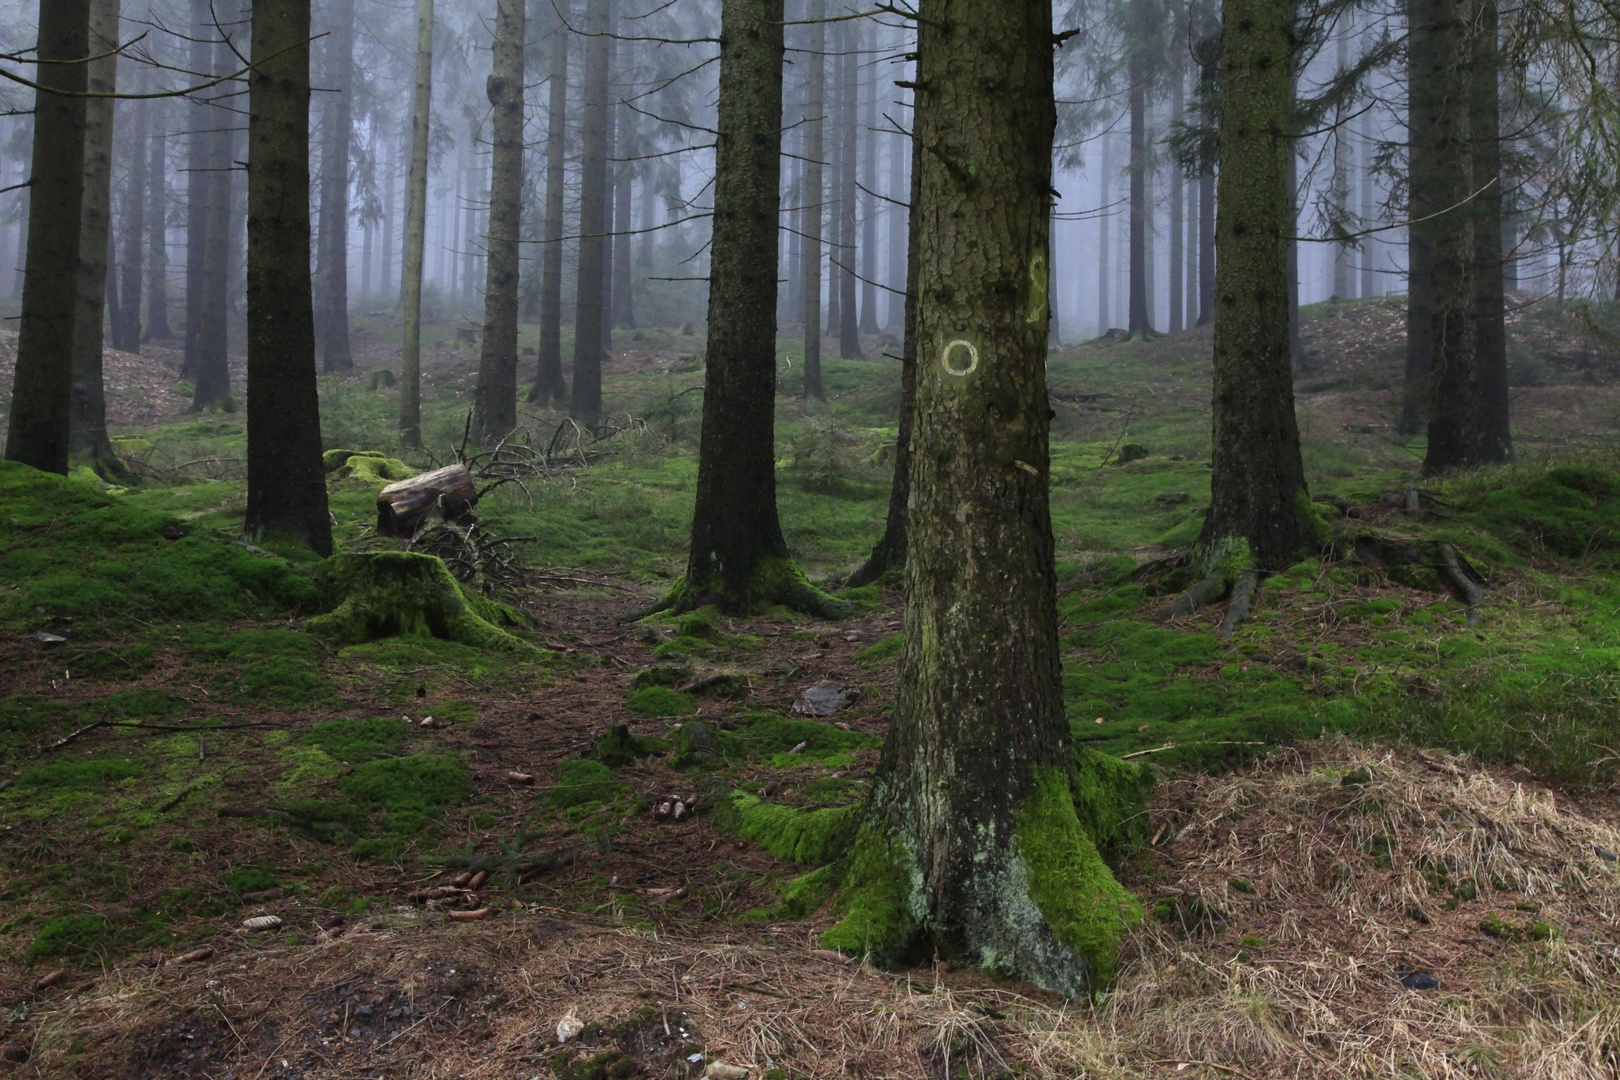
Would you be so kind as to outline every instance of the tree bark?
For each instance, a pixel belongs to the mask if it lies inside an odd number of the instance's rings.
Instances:
[[[86,106],[83,203],[73,355],[73,391],[69,428],[72,459],[92,468],[105,479],[128,479],[128,473],[112,449],[107,430],[103,374],[104,328],[106,323],[109,268],[112,162],[116,82],[120,0],[91,0],[90,54],[98,57],[87,64],[89,93],[110,96],[90,97]]]
[[[198,335],[192,412],[218,407],[226,412],[235,412],[236,404],[230,392],[228,315],[233,264],[232,251],[236,220],[233,211],[235,168],[233,113],[223,107],[208,110],[205,122],[209,125],[206,165],[211,181],[207,184]],[[222,39],[214,46],[211,60],[216,76],[232,70],[236,58]],[[224,97],[232,92],[224,85],[213,92]]]
[[[865,359],[860,343],[859,316],[857,308],[857,209],[859,201],[857,178],[859,87],[857,52],[861,45],[855,23],[846,23],[841,61],[842,115],[839,210],[841,219],[840,234],[842,246],[838,257],[843,270],[837,278],[840,288],[839,332],[841,357],[847,359]]]
[[[1104,133],[1101,137],[1099,189],[1098,242],[1098,307],[1099,337],[1111,330],[1112,309],[1113,245],[1112,228],[1113,221],[1112,196],[1115,166],[1112,158],[1113,140],[1110,133]]]
[[[146,276],[147,316],[145,340],[166,341],[173,337],[168,312],[168,216],[167,141],[165,130],[172,112],[163,100],[151,103],[155,119],[150,144],[147,235],[148,241],[148,266]]]
[[[686,579],[663,603],[680,610],[712,603],[732,613],[783,603],[818,614],[834,614],[839,605],[809,586],[791,562],[780,528],[776,505],[774,440],[776,319],[784,37],[783,0],[723,0],[706,385],[690,553]]]
[[[1182,276],[1184,272],[1184,215],[1183,170],[1173,159],[1170,163],[1168,280],[1169,288],[1168,331],[1177,334],[1185,328]],[[1172,37],[1171,106],[1172,130],[1183,121],[1185,74],[1184,68],[1185,44],[1181,31],[1181,21],[1178,17],[1176,29]]]
[[[90,0],[43,0],[40,4],[35,99],[26,266],[5,458],[45,471],[66,474],[69,463],[69,421],[73,388],[73,348],[78,299],[78,269],[85,175],[84,167],[86,98],[65,96],[87,92],[87,65],[80,62],[90,54]]]
[[[1204,573],[1220,573],[1229,587],[1247,566],[1271,571],[1291,564],[1317,542],[1318,521],[1308,500],[1295,417],[1289,343],[1288,231],[1293,218],[1288,167],[1293,156],[1289,59],[1293,45],[1291,4],[1286,0],[1227,0],[1223,3],[1217,198],[1219,262],[1214,337],[1212,502],[1194,555]]]
[[[1396,430],[1409,437],[1423,431],[1427,423],[1434,344],[1433,335],[1435,308],[1434,252],[1436,237],[1451,224],[1433,216],[1446,207],[1442,187],[1446,178],[1437,174],[1436,139],[1441,117],[1443,63],[1434,26],[1436,4],[1448,0],[1408,0],[1408,209],[1407,248],[1408,258],[1406,350],[1402,406]]]
[[[1049,497],[1046,362],[1048,212],[1053,129],[1051,3],[1047,0],[970,3],[924,2],[918,45],[917,139],[925,146],[914,225],[919,232],[917,375],[905,628],[895,708],[867,817],[848,860],[842,899],[847,917],[822,938],[830,946],[891,961],[929,957],[975,965],[1078,998],[1106,981],[1123,925],[1140,910],[1110,876],[1076,818],[1067,777],[1069,729],[1062,702]]]
[[[804,62],[808,67],[808,115],[804,153],[805,161],[803,264],[803,395],[806,401],[824,398],[821,370],[822,225],[824,217],[825,189],[823,172],[826,95],[825,78],[827,38],[825,19],[825,0],[811,0],[808,19],[812,21]]]
[[[860,200],[861,216],[860,264],[862,276],[858,333],[876,336],[880,331],[877,315],[877,227],[878,217],[876,205],[878,142],[875,132],[877,125],[875,65],[871,65],[862,83],[861,128],[859,146],[862,192]]]
[[[1214,319],[1216,294],[1216,221],[1217,217],[1215,153],[1204,156],[1205,166],[1199,175],[1198,190],[1199,212],[1199,277],[1197,326],[1209,325]],[[1212,12],[1213,0],[1208,0],[1203,6],[1202,33],[1206,36],[1199,42],[1198,57],[1201,62],[1199,92],[1204,124],[1208,127],[1215,126],[1219,84],[1219,62],[1218,28],[1212,28],[1215,18]]]
[[[609,113],[610,42],[607,36],[611,15],[611,0],[586,0],[586,63],[583,89],[583,143],[582,147],[578,275],[571,417],[589,427],[597,426],[602,416],[601,373],[603,356],[604,291],[607,286],[606,263],[608,254],[607,149]]]
[[[127,157],[126,180],[123,193],[119,240],[121,244],[119,303],[113,328],[113,347],[125,352],[139,353],[142,333],[142,304],[144,291],[146,210],[148,179],[148,160],[147,149],[152,101],[129,102],[124,111],[129,123],[129,133],[125,140]],[[141,80],[142,88],[150,82]]]
[[[379,492],[376,505],[378,514],[376,529],[379,535],[407,539],[413,537],[430,513],[437,509],[446,521],[456,521],[477,503],[476,487],[467,468],[459,464],[422,473],[408,479],[389,484]]]
[[[613,325],[625,329],[636,329],[632,288],[633,281],[632,244],[633,183],[637,168],[634,158],[641,152],[638,117],[627,105],[621,104],[616,107],[618,118],[616,124],[614,179],[614,226],[612,271],[613,275],[612,297]],[[634,86],[636,49],[633,44],[630,48],[631,61],[627,66],[627,76]]]
[[[1129,294],[1127,331],[1132,338],[1147,337],[1154,334],[1149,303],[1148,238],[1147,233],[1150,211],[1147,189],[1147,173],[1146,104],[1148,73],[1148,13],[1146,0],[1130,0],[1133,9],[1130,47],[1128,104],[1130,120],[1129,205]]]
[[[313,318],[309,208],[310,0],[256,0],[252,10],[252,71],[250,75],[247,282],[248,421],[247,500],[244,534],[256,540],[280,536],[299,541],[324,557],[333,552],[322,455]]]
[[[186,273],[184,338],[181,377],[196,383],[201,367],[208,221],[213,188],[219,179],[210,169],[212,130],[219,114],[207,100],[208,90],[188,96],[184,113],[187,126],[186,199]],[[217,31],[213,24],[209,0],[190,0],[191,39],[189,54],[189,68],[198,73],[212,72],[212,42]]]
[[[349,328],[348,287],[349,176],[353,131],[353,47],[355,24],[354,0],[331,0],[332,27],[325,44],[326,81],[333,92],[326,94],[321,159],[320,221],[318,265],[319,295],[319,342],[324,372],[333,374],[353,367]]]
[[[893,201],[884,205],[888,235],[887,282],[890,290],[905,290],[906,296],[910,294],[908,261],[909,247],[909,208],[900,204],[902,193],[913,189],[906,176],[906,161],[914,159],[913,139],[892,133],[888,136],[890,149],[888,197]],[[887,329],[903,333],[908,315],[905,297],[889,290],[886,303]]]
[[[1336,211],[1342,223],[1351,221],[1352,129],[1348,118],[1341,116],[1333,134],[1333,160],[1332,193]],[[1355,299],[1355,280],[1352,262],[1353,242],[1341,242],[1334,245],[1334,296],[1341,300]],[[1337,35],[1336,50],[1337,73],[1341,78],[1349,65],[1349,40],[1351,29],[1345,28]]]
[[[411,133],[411,151],[407,196],[407,220],[404,241],[402,286],[403,296],[403,342],[399,424],[403,446],[421,447],[420,382],[421,314],[426,223],[429,137],[431,115],[434,0],[417,0],[418,37]]]
[[[472,420],[472,436],[481,445],[504,438],[517,427],[517,370],[521,208],[523,185],[523,154],[526,0],[497,0],[492,71],[485,90],[493,110],[493,139],[484,332]]]
[[[530,402],[550,405],[561,401],[569,394],[561,363],[562,281],[567,94],[571,5],[567,0],[560,0],[558,8],[559,18],[552,31],[546,160],[545,238],[541,287],[539,341],[536,378],[528,396]]]
[[[1359,169],[1360,193],[1360,220],[1362,229],[1373,227],[1376,215],[1374,174],[1371,167],[1374,138],[1371,116],[1364,116],[1361,122],[1356,154]],[[1360,268],[1360,294],[1364,299],[1381,295],[1377,266],[1380,240],[1374,236],[1362,238],[1359,252]]]

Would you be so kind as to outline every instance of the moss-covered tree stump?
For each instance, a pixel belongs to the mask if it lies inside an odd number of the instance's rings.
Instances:
[[[533,647],[501,628],[519,624],[520,616],[502,605],[465,592],[439,557],[411,552],[380,552],[340,555],[330,559],[321,571],[320,583],[326,595],[339,600],[333,611],[309,620],[309,632],[344,645],[393,636],[425,636],[458,642],[476,648],[520,652],[530,651]]]

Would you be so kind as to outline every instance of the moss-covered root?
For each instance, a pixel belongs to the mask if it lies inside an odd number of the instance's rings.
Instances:
[[[1222,642],[1228,641],[1237,625],[1251,616],[1259,580],[1258,571],[1251,567],[1241,571],[1233,589],[1231,602],[1217,632],[1217,639]]]
[[[1247,541],[1236,536],[1199,546],[1189,556],[1189,562],[1206,574],[1196,585],[1170,605],[1160,617],[1165,620],[1187,615],[1226,596],[1238,582],[1244,571],[1254,568],[1256,564],[1253,553]]]
[[[927,954],[929,945],[997,974],[1021,978],[1073,998],[1084,997],[1113,979],[1119,946],[1127,929],[1142,918],[1141,905],[1116,881],[1078,815],[1070,777],[1060,768],[1040,772],[1031,796],[1019,812],[1012,847],[989,850],[974,861],[974,882],[945,892],[970,899],[957,911],[935,911],[931,897],[935,895],[905,839],[869,818],[852,843],[834,910],[842,919],[822,936],[822,945],[848,954],[869,956],[881,963],[899,963]]]
[[[728,615],[738,616],[754,614],[774,606],[783,606],[813,616],[830,620],[846,619],[853,611],[852,605],[833,597],[812,585],[791,558],[774,556],[759,560],[744,586],[739,587],[717,577],[695,585],[684,576],[652,607],[634,614],[637,619],[661,613],[679,614],[712,605]]]
[[[319,579],[326,595],[340,601],[332,612],[309,620],[308,631],[345,645],[390,636],[428,636],[454,641],[477,648],[519,652],[532,651],[532,646],[501,629],[499,625],[514,625],[520,620],[510,609],[465,592],[439,558],[409,551],[338,555],[324,565]]]

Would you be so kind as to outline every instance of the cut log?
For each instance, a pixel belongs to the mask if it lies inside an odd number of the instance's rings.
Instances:
[[[476,487],[466,467],[458,464],[420,474],[384,487],[378,496],[378,533],[385,536],[409,539],[414,535],[429,513],[437,509],[446,521],[461,521],[477,502]]]

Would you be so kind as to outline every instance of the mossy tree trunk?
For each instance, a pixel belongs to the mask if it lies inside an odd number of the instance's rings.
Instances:
[[[70,433],[72,458],[108,480],[127,480],[131,475],[112,449],[107,429],[103,374],[111,213],[112,159],[116,100],[109,95],[87,100],[84,159],[85,174],[78,268],[78,299],[73,348],[73,387]],[[111,54],[119,47],[120,0],[91,0],[91,54],[98,57],[87,64],[89,93],[101,95],[116,94],[117,57]]]
[[[540,321],[536,379],[528,394],[528,402],[550,404],[561,401],[569,394],[561,363],[561,310],[563,262],[564,206],[567,94],[571,4],[561,0],[556,7],[558,20],[552,31],[546,158],[545,233],[540,302]]]
[[[517,426],[517,370],[521,208],[523,185],[523,106],[526,0],[497,0],[493,69],[487,83],[487,96],[493,109],[493,142],[484,331],[472,421],[474,439],[482,445],[504,438]]]
[[[333,551],[322,455],[313,318],[309,200],[310,0],[256,0],[252,10],[252,72],[250,76],[247,285],[248,383],[246,534],[251,537],[283,536],[298,540],[323,556]]]
[[[407,220],[405,229],[402,278],[403,342],[399,411],[401,443],[409,448],[421,446],[420,383],[421,320],[432,88],[434,0],[418,0],[417,15],[418,33],[407,196]]]
[[[902,567],[906,559],[908,528],[908,505],[910,500],[913,423],[915,400],[917,347],[917,298],[918,232],[908,227],[905,248],[906,267],[901,362],[901,397],[893,475],[884,532],[865,563],[854,571],[846,581],[847,587],[857,587],[873,583],[889,570]],[[908,141],[911,148],[911,178],[909,207],[917,206],[921,166],[919,145],[914,137]]]
[[[819,614],[838,614],[838,605],[809,586],[790,560],[777,514],[774,459],[775,359],[784,37],[782,0],[724,0],[722,12],[718,125],[707,364],[697,491],[687,575],[663,605],[679,609],[711,604],[736,613],[782,603]]]
[[[868,816],[851,850],[838,905],[849,914],[822,940],[843,950],[895,961],[937,954],[1079,997],[1106,977],[1120,928],[1134,906],[1114,881],[1078,822],[1067,778],[1069,728],[1063,706],[1055,604],[1054,544],[1049,511],[1049,411],[1045,372],[1048,319],[1048,212],[1054,127],[1051,0],[931,0],[920,9],[915,133],[924,150],[916,205],[918,341],[905,630],[896,702]]]
[[[609,253],[608,148],[610,53],[609,29],[613,0],[588,0],[586,10],[586,53],[583,98],[583,116],[578,273],[572,391],[569,416],[592,428],[602,419],[601,379],[606,312],[604,304]]]
[[[86,93],[87,65],[79,62],[89,55],[90,0],[48,0],[40,5],[36,80],[42,88],[35,93],[30,199],[21,313],[5,457],[41,470],[66,474],[69,463],[69,421],[73,384],[72,353],[77,300],[77,281],[83,201],[86,98],[65,95]]]
[[[1289,0],[1224,0],[1220,59],[1217,218],[1218,260],[1214,332],[1213,448],[1212,501],[1196,551],[1205,571],[1221,571],[1229,586],[1246,564],[1272,570],[1290,564],[1317,541],[1318,521],[1308,499],[1295,416],[1289,338],[1290,296],[1286,237],[1292,217],[1288,163],[1292,155],[1289,57],[1294,44]]]

